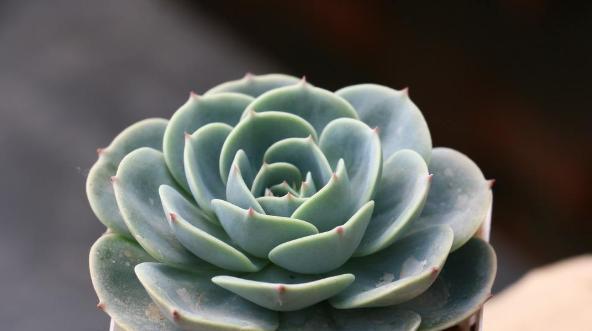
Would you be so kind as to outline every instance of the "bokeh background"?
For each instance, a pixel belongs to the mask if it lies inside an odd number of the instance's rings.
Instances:
[[[95,149],[106,145],[122,128],[146,117],[169,117],[186,99],[190,90],[201,92],[222,81],[241,77],[245,72],[262,73],[279,71],[305,77],[314,84],[331,89],[362,82],[375,82],[398,88],[409,86],[411,96],[427,118],[435,146],[451,146],[472,156],[489,178],[496,178],[492,241],[498,253],[500,266],[495,291],[501,290],[533,267],[592,250],[591,186],[592,182],[592,2],[578,1],[518,0],[433,2],[415,1],[237,1],[125,0],[84,1],[66,0],[38,1],[1,0],[0,5],[0,207],[0,292],[3,298],[0,310],[2,330],[107,330],[108,317],[95,309],[96,301],[87,270],[87,250],[104,229],[91,212],[84,193],[85,176],[96,158]]]

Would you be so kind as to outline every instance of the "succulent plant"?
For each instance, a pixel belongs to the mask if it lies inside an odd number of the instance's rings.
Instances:
[[[405,91],[372,84],[354,85],[332,92],[287,75],[271,74],[258,76],[252,75],[216,86],[202,95],[191,94],[189,100],[169,119],[146,119],[126,128],[107,148],[98,150],[99,158],[88,175],[87,194],[96,217],[110,229],[90,249],[90,272],[100,307],[124,330],[438,330],[460,323],[478,310],[489,295],[496,271],[495,251],[485,242],[474,235],[491,211],[492,189],[478,167],[466,156],[449,148],[432,148],[430,132],[422,114]]]

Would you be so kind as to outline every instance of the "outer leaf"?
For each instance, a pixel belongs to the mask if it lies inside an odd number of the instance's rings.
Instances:
[[[259,307],[221,289],[210,282],[211,272],[193,272],[172,268],[163,264],[153,263],[143,263],[135,267],[136,274],[149,294],[171,322],[186,330],[205,330],[220,331],[243,330],[275,330],[278,325],[277,314]]]
[[[357,119],[358,117],[353,107],[345,100],[331,92],[308,84],[304,80],[300,84],[274,89],[258,97],[249,105],[248,109],[256,112],[275,111],[280,111],[294,114],[304,119],[311,124],[319,133],[331,121],[337,118],[345,117]]]
[[[205,93],[207,95],[224,92],[235,92],[245,94],[254,97],[256,97],[270,90],[298,83],[299,79],[292,76],[281,74],[276,74],[256,75],[246,74],[242,79],[226,82],[212,88]]]
[[[345,224],[334,229],[334,230],[297,239],[284,243],[274,248],[269,254],[269,259],[275,264],[292,271],[306,274],[315,273],[324,273],[335,269],[343,265],[352,255],[359,244],[369,222],[374,208],[374,202],[370,201],[354,214]]]
[[[285,331],[332,331],[339,330],[332,318],[331,313],[332,308],[324,302],[299,310],[291,312],[286,312],[280,313],[280,326],[278,330]]]
[[[259,169],[262,163],[264,153],[274,142],[291,137],[307,137],[311,135],[316,138],[316,134],[312,126],[301,118],[291,114],[279,112],[267,112],[261,114],[251,113],[237,125],[228,137],[222,149],[220,160],[220,173],[223,179],[226,179],[229,173],[232,160],[238,150],[243,150],[249,158],[252,169]]]
[[[344,331],[412,331],[417,330],[421,322],[421,317],[417,314],[408,310],[395,310],[388,308],[373,308],[369,309],[364,309],[330,310],[337,325],[337,330]]]
[[[331,179],[332,169],[323,153],[311,137],[307,138],[288,138],[277,142],[271,146],[264,154],[264,161],[268,163],[281,162],[285,162],[293,164],[299,169],[301,174],[311,173],[314,183],[320,187],[324,186]]]
[[[307,307],[324,300],[340,292],[354,281],[355,277],[351,274],[344,274],[327,278],[297,275],[276,267],[272,267],[266,269],[258,274],[254,274],[247,279],[229,276],[217,276],[211,279],[216,284],[248,300],[268,309],[279,311],[293,311]]]
[[[380,184],[376,196],[376,206],[374,214],[362,241],[355,254],[357,256],[369,255],[387,247],[395,241],[409,223],[418,216],[423,207],[429,190],[431,176],[428,175],[428,169],[422,157],[412,150],[401,150],[392,155],[384,164]]]
[[[280,162],[268,164],[264,163],[255,178],[251,188],[251,192],[253,195],[258,197],[264,194],[265,189],[276,184],[280,184],[284,181],[293,185],[301,182],[302,178],[299,169],[290,163]]]
[[[356,283],[329,301],[333,306],[340,309],[347,309],[365,307],[380,307],[389,306],[409,300],[419,295],[429,288],[436,278],[443,266],[452,244],[453,236],[451,229],[447,226],[438,226],[417,232],[397,241],[390,247],[376,254],[351,260],[336,272],[353,272],[357,277]]]
[[[410,99],[406,90],[397,91],[387,87],[373,84],[361,84],[342,88],[335,93],[350,102],[356,110],[361,120],[371,127],[378,127],[384,158],[388,158],[397,151],[403,149],[411,149],[417,152],[429,163],[432,147],[431,136],[426,121],[418,108]]]
[[[89,259],[91,277],[93,285],[100,301],[98,307],[103,310],[123,328],[133,331],[155,331],[178,330],[175,326],[163,318],[159,310],[149,297],[140,283],[134,275],[134,266],[140,263],[154,260],[135,242],[116,234],[108,234],[99,238],[91,248]]]
[[[470,239],[487,217],[492,201],[492,194],[489,183],[485,179],[478,166],[466,156],[454,150],[446,148],[435,148],[432,153],[432,160],[429,166],[429,171],[434,175],[425,206],[419,218],[410,225],[409,232],[439,224],[449,225],[454,230],[454,242],[452,248],[453,252]]]
[[[220,152],[223,144],[232,129],[232,127],[222,123],[211,123],[202,127],[186,138],[184,153],[184,165],[187,182],[195,200],[201,209],[213,215],[213,210],[210,203],[212,199],[217,199],[226,198],[225,185],[220,177],[218,164],[220,156]]]
[[[243,249],[253,255],[258,257],[265,258],[274,247],[284,242],[305,236],[318,233],[318,230],[312,225],[303,221],[289,218],[260,214],[250,210],[242,209],[227,202],[222,200],[213,200],[212,205],[222,225],[232,240]]]
[[[170,218],[170,225],[176,237],[182,245],[194,254],[204,260],[217,266],[228,270],[242,272],[254,272],[259,270],[267,264],[266,261],[250,257],[246,255],[235,247],[231,240],[221,227],[213,224],[208,220],[206,215],[174,189],[170,186],[162,185],[159,190],[161,199],[165,212]]]
[[[316,226],[322,232],[327,231],[345,223],[345,222],[355,211],[356,206],[352,202],[353,191],[343,160],[338,164],[336,172],[329,183],[295,210],[291,217],[298,219],[305,220]]]
[[[340,159],[344,159],[352,185],[354,190],[352,195],[357,198],[354,208],[358,208],[365,203],[373,198],[377,184],[381,177],[382,159],[382,155],[380,141],[376,131],[371,129],[366,125],[360,121],[350,119],[342,118],[333,121],[327,125],[321,135],[319,145],[333,168]]]
[[[120,162],[126,154],[140,147],[149,147],[160,149],[162,145],[162,139],[167,123],[165,119],[153,118],[141,121],[134,124],[122,131],[111,143],[107,148],[98,150],[99,158],[97,162],[93,165],[89,172],[86,183],[86,192],[92,209],[96,216],[102,223],[113,231],[127,236],[131,236],[117,206],[110,178],[115,175]]]
[[[170,186],[177,187],[174,180],[168,171],[162,153],[150,148],[140,148],[127,155],[121,162],[114,183],[115,195],[122,215],[132,235],[149,254],[159,261],[174,265],[199,265],[205,263],[190,253],[176,240],[169,227],[161,205],[158,190],[160,185],[165,184]]]
[[[239,121],[241,115],[245,108],[253,99],[245,95],[234,93],[222,93],[214,95],[200,97],[192,94],[187,102],[173,114],[166,129],[164,136],[163,149],[167,164],[173,176],[182,187],[189,192],[189,186],[186,179],[183,157],[184,155],[185,133],[190,134],[204,125],[215,122],[221,122],[233,126]]]
[[[496,256],[490,245],[480,239],[473,238],[455,252],[449,256],[445,266],[437,280],[426,292],[412,300],[393,308],[409,309],[419,313],[422,319],[420,330],[442,330],[454,325],[467,318],[481,308],[485,301],[490,295],[496,272]]]
[[[257,200],[261,205],[265,211],[267,215],[272,215],[286,217],[290,217],[295,210],[307,200],[303,198],[296,197],[290,193],[288,193],[282,197],[270,196],[266,196],[257,198]]]

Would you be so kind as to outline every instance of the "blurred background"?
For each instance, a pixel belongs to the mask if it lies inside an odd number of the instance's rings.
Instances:
[[[91,213],[84,191],[85,177],[96,157],[95,148],[106,146],[117,133],[135,121],[149,117],[169,117],[186,99],[190,90],[201,92],[218,83],[242,77],[245,73],[283,72],[306,77],[312,83],[332,90],[353,83],[374,82],[400,89],[409,85],[411,97],[428,120],[435,146],[451,146],[473,157],[488,178],[496,178],[492,241],[500,257],[496,293],[534,267],[592,250],[591,186],[592,182],[592,2],[520,0],[433,2],[415,1],[189,1],[175,0],[33,1],[1,0],[0,5],[0,170],[3,188],[0,192],[0,289],[5,301],[0,306],[0,319],[5,330],[107,330],[108,317],[95,309],[97,300],[88,277],[88,248],[105,229]]]

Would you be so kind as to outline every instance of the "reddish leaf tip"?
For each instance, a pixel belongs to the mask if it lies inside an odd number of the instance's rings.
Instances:
[[[113,183],[113,184],[117,182],[117,177],[115,176],[111,176],[110,179],[111,183]]]
[[[200,97],[199,94],[198,94],[194,91],[190,91],[190,99],[198,99]]]
[[[278,293],[280,293],[281,294],[286,292],[286,288],[285,285],[279,284],[278,286],[277,284],[277,289]]]
[[[99,157],[103,155],[105,153],[106,149],[107,148],[98,148],[97,147],[96,152]]]
[[[175,309],[174,308],[171,312],[173,319],[176,321],[180,320],[181,317],[179,312]]]
[[[175,223],[177,220],[177,216],[174,212],[170,212],[169,215],[171,223]]]
[[[335,229],[338,234],[341,235],[343,234],[345,229],[344,230],[343,226],[337,226]]]
[[[99,309],[103,311],[104,311],[106,306],[105,303],[101,302],[100,302],[95,306]]]
[[[491,179],[487,181],[490,188],[493,188],[496,182],[496,180],[495,179]]]
[[[247,211],[247,215],[250,217],[254,216],[254,210],[251,206]]]

